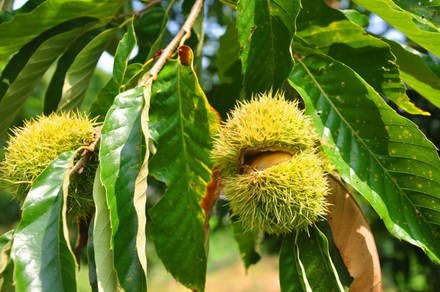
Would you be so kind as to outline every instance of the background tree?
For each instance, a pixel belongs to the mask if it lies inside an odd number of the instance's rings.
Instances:
[[[0,291],[49,290],[77,290],[78,258],[87,253],[90,284],[94,291],[106,290],[147,291],[147,259],[152,257],[146,238],[152,237],[157,255],[175,279],[193,291],[205,291],[210,218],[219,231],[229,215],[215,182],[214,162],[209,157],[214,133],[238,100],[248,100],[257,93],[284,91],[287,100],[300,100],[306,114],[312,119],[326,157],[332,162],[343,181],[329,177],[332,192],[327,199],[333,204],[326,220],[310,226],[309,231],[280,237],[248,232],[233,218],[226,220],[231,226],[246,268],[260,260],[260,244],[280,254],[279,272],[281,291],[340,291],[344,289],[379,289],[382,275],[393,276],[394,281],[383,283],[404,290],[436,291],[440,285],[435,275],[440,272],[439,208],[440,162],[437,151],[440,124],[437,118],[440,86],[438,1],[359,0],[326,3],[322,0],[233,1],[134,1],[30,1],[13,11],[13,1],[0,1],[0,134],[4,142],[13,125],[23,125],[23,120],[40,114],[81,110],[97,120],[99,149],[88,149],[83,154],[100,159],[94,180],[93,199],[96,207],[93,216],[79,221],[77,228],[66,217],[68,177],[77,174],[78,165],[85,168],[75,149],[63,153],[34,182],[21,211],[6,195],[14,181],[2,180],[2,214],[22,214],[17,226],[4,215],[2,235],[0,239]],[[409,39],[405,45],[366,31],[369,13],[374,13]],[[105,50],[115,58],[111,77],[95,73],[98,61]],[[380,268],[373,235],[378,245],[382,272]],[[371,233],[363,212],[371,223]],[[77,238],[74,250],[69,245]]]

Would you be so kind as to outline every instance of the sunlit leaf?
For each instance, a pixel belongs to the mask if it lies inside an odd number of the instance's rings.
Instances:
[[[435,261],[440,262],[440,243],[438,239],[440,228],[440,194],[440,162],[436,148],[413,123],[399,115],[385,103],[379,95],[375,92],[352,70],[339,62],[324,55],[311,55],[302,60],[298,60],[290,78],[291,85],[301,94],[305,101],[307,114],[313,117],[315,126],[321,137],[327,156],[337,167],[342,177],[359,191],[370,203],[383,220],[389,231],[395,236],[420,247]]]
[[[72,19],[85,16],[97,18],[102,18],[113,14],[121,5],[123,1],[115,0],[101,0],[97,1],[93,0],[79,0],[77,1],[46,1],[29,13],[19,14],[11,20],[0,25],[0,60],[4,59],[21,48],[25,44],[43,32],[59,24]]]
[[[149,79],[143,88],[143,94],[144,104],[141,115],[141,124],[143,136],[146,142],[145,145],[145,150],[144,159],[136,180],[134,199],[134,203],[138,219],[138,230],[136,238],[136,245],[140,261],[146,275],[147,273],[146,238],[146,229],[147,217],[146,212],[147,196],[146,192],[148,187],[147,178],[148,178],[149,168],[148,164],[150,151],[148,142],[150,138],[149,123],[149,114],[151,94],[152,79]]]
[[[135,191],[135,181],[142,163],[141,144],[142,140],[141,121],[141,114],[143,102],[143,88],[135,88],[118,95],[107,114],[102,130],[102,139],[99,153],[102,167],[101,180],[106,189],[107,201],[110,211],[112,234],[112,247],[114,251],[114,264],[120,284],[127,291],[144,291],[146,287],[146,279],[138,255],[136,245],[136,239],[139,223],[133,199]]]
[[[329,203],[327,219],[332,231],[332,236],[335,245],[339,252],[341,258],[353,279],[350,288],[350,292],[361,291],[380,291],[381,287],[381,271],[379,258],[374,238],[366,218],[361,208],[353,197],[340,180],[331,175],[327,176],[331,190],[327,197],[327,202]]]
[[[322,0],[311,0],[302,2],[303,8],[298,16],[297,25],[297,35],[298,41],[304,43],[298,46],[295,42],[292,47],[301,54],[309,53],[303,49],[304,44],[332,57],[350,67],[357,73],[380,94],[385,96],[390,99],[407,112],[414,114],[425,114],[429,115],[413,105],[406,94],[406,87],[401,81],[398,67],[395,63],[396,59],[392,53],[389,46],[382,41],[366,33],[362,28],[348,20],[343,13],[338,10],[331,8]]]
[[[157,80],[153,83],[150,114],[150,128],[151,134],[157,144],[157,151],[150,161],[150,174],[168,185],[164,196],[148,211],[151,218],[151,234],[158,254],[168,271],[182,284],[195,291],[204,291],[207,261],[203,225],[205,217],[200,203],[206,192],[206,185],[210,182],[212,163],[209,156],[212,136],[219,121],[218,115],[209,105],[192,68],[192,53],[188,47],[183,47],[187,55],[185,62],[169,60],[158,76]]]
[[[94,184],[93,197],[96,207],[96,211],[93,223],[93,235],[94,255],[94,260],[96,267],[96,271],[98,291],[116,291],[118,286],[118,281],[115,269],[114,268],[114,254],[111,247],[112,231],[109,208],[106,199],[106,191],[100,180],[101,172],[100,166],[97,168]]]
[[[96,29],[87,32],[76,40],[63,54],[59,59],[56,64],[56,68],[53,74],[48,86],[45,94],[44,107],[44,113],[48,115],[55,112],[61,99],[63,92],[63,87],[66,75],[70,67],[74,61],[76,57],[85,46],[103,30],[99,29]]]
[[[58,57],[72,42],[84,32],[85,28],[78,28],[55,36],[44,42],[35,52],[29,60],[24,68],[20,72],[14,81],[9,87],[0,103],[0,115],[2,118],[0,121],[0,137],[4,134],[30,94],[41,79],[46,71]]]
[[[369,24],[369,19],[367,15],[363,14],[356,10],[351,9],[347,9],[345,10],[341,10],[339,11],[343,12],[346,17],[351,21],[358,25],[363,27],[367,27]]]
[[[114,60],[113,73],[113,78],[116,83],[118,87],[122,86],[124,80],[125,72],[127,68],[128,60],[137,43],[136,41],[136,37],[134,33],[133,20],[128,24],[128,29],[119,43],[115,56]]]
[[[76,291],[76,263],[69,244],[67,230],[63,218],[63,212],[66,208],[66,204],[63,198],[63,191],[66,187],[65,180],[69,175],[68,171],[73,165],[74,150],[62,154],[47,167],[34,182],[32,187],[24,203],[23,208],[22,218],[15,233],[11,253],[14,264],[14,276],[17,291]]]
[[[115,28],[109,29],[103,32],[86,45],[76,57],[68,71],[67,71],[63,87],[63,93],[58,107],[58,111],[66,111],[79,108],[83,100],[97,63],[108,45],[119,30],[116,26]]]
[[[420,55],[414,51],[412,52],[405,48],[401,45],[394,41],[383,38],[390,46],[397,59],[397,63],[399,67],[403,81],[433,104],[440,108],[440,79],[427,65]]]
[[[290,50],[291,41],[295,33],[295,21],[301,5],[299,0],[260,1],[249,0],[240,0],[237,5],[237,24],[241,54],[242,68],[244,76],[244,85],[247,98],[254,94],[266,91],[273,89],[275,91],[282,87],[290,72],[293,66]]]
[[[423,19],[419,15],[412,13],[399,7],[391,0],[355,0],[353,1],[379,16],[391,25],[403,33],[409,38],[417,43],[438,57],[440,57],[440,30],[437,25],[433,24],[426,20],[426,17],[438,17],[437,13],[433,13],[433,15],[425,15]],[[418,27],[424,23],[428,24],[431,32]],[[416,3],[422,5],[422,1],[411,1],[412,5]],[[427,1],[423,1],[423,6],[430,6],[430,4],[426,5]],[[426,8],[430,11],[435,11],[430,8]],[[402,3],[405,1],[397,1]]]

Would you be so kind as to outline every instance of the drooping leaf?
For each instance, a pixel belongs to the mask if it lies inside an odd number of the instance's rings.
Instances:
[[[240,93],[242,92],[242,85],[243,77],[241,73],[242,69],[239,57],[240,48],[238,40],[238,32],[235,23],[230,23],[227,27],[226,31],[219,39],[219,49],[217,52],[216,66],[218,70],[219,84],[215,91],[213,99],[211,103],[214,108],[219,112],[225,121],[228,112],[235,106],[237,100],[241,99]]]
[[[298,16],[297,26],[297,40],[303,44],[294,43],[293,48],[301,54],[309,53],[302,48],[305,44],[326,54],[350,67],[355,71],[380,94],[385,96],[390,99],[403,109],[412,114],[424,114],[429,115],[429,113],[424,112],[412,104],[406,94],[406,88],[401,81],[398,67],[395,63],[396,59],[392,53],[389,46],[382,41],[366,33],[362,28],[348,20],[343,13],[330,7],[322,0],[312,0],[303,2],[303,8]]]
[[[138,219],[138,230],[136,240],[136,245],[140,262],[144,270],[145,274],[147,274],[146,237],[147,209],[146,210],[147,196],[146,194],[148,186],[147,180],[149,171],[148,164],[150,151],[148,142],[150,138],[149,123],[149,114],[151,94],[152,79],[149,79],[143,88],[143,96],[144,104],[141,115],[141,125],[143,136],[146,142],[145,145],[145,156],[140,170],[136,179],[134,198],[134,203]]]
[[[99,153],[102,167],[101,180],[107,192],[107,201],[110,211],[112,234],[112,247],[114,251],[114,263],[119,281],[123,289],[127,291],[144,291],[146,287],[146,278],[139,260],[136,245],[136,239],[139,223],[133,200],[135,189],[135,181],[142,163],[141,144],[142,140],[141,123],[141,115],[143,100],[143,88],[135,88],[118,95],[107,114],[102,130],[102,139]]]
[[[76,40],[64,53],[57,62],[56,69],[50,81],[47,89],[45,94],[44,105],[44,111],[45,115],[49,115],[53,112],[55,112],[61,99],[63,92],[63,87],[66,75],[68,70],[74,61],[76,57],[85,46],[102,31],[102,29],[96,29],[87,32]]]
[[[14,264],[14,278],[17,291],[76,291],[76,263],[68,240],[67,227],[63,219],[66,208],[66,204],[63,199],[66,189],[66,179],[68,187],[69,170],[73,166],[74,150],[62,154],[47,167],[34,182],[32,187],[26,198],[23,207],[22,218],[15,233],[11,253]]]
[[[116,291],[118,286],[118,281],[115,269],[114,268],[114,253],[111,246],[112,232],[109,207],[106,200],[106,191],[100,180],[101,174],[101,168],[98,167],[95,178],[93,193],[93,198],[95,203],[96,211],[93,223],[93,232],[94,260],[96,267],[96,272],[98,291]]]
[[[260,246],[262,239],[262,234],[255,233],[251,232],[246,232],[243,227],[241,222],[237,222],[232,219],[231,224],[232,229],[234,238],[237,243],[239,249],[240,255],[244,263],[246,270],[252,265],[257,263],[261,259],[260,252]]]
[[[86,26],[88,22],[95,20],[92,18],[79,18],[69,21],[65,22],[57,26],[46,31],[22,47],[9,61],[6,66],[3,70],[0,79],[0,102],[9,87],[16,79],[19,74],[25,67],[29,60],[34,54],[37,49],[45,42],[57,35],[68,32],[74,29]]]
[[[126,69],[127,69],[128,60],[137,43],[135,33],[134,35],[133,18],[128,25],[128,29],[119,43],[115,56],[114,60],[113,73],[113,78],[116,83],[119,87],[123,85],[124,78]]]
[[[341,181],[331,175],[327,176],[331,190],[327,197],[328,207],[329,211],[327,215],[327,219],[332,231],[332,237],[341,257],[353,280],[350,286],[350,292],[361,291],[381,291],[381,271],[379,258],[374,238],[366,218],[361,208],[351,194],[344,186]]]
[[[25,44],[43,32],[63,22],[80,17],[93,17],[99,19],[113,14],[121,5],[123,1],[115,0],[80,0],[75,2],[67,1],[46,1],[29,13],[20,14],[16,16],[11,20],[0,25],[0,60],[4,59],[21,48]]]
[[[304,277],[304,268],[302,264],[299,259],[297,246],[295,245],[294,236],[289,237],[284,239],[282,243],[280,252],[279,261],[279,272],[280,284],[281,292],[292,292],[301,291],[312,292],[311,288],[307,281],[307,278]]]
[[[97,63],[108,45],[119,30],[116,26],[115,28],[109,29],[100,34],[84,47],[76,57],[66,74],[66,75],[63,87],[63,93],[58,107],[58,111],[66,111],[79,108],[83,100]]]
[[[153,83],[150,114],[150,128],[151,134],[157,144],[157,151],[150,161],[150,174],[168,185],[164,196],[148,211],[151,218],[151,234],[158,254],[168,271],[182,284],[195,291],[204,291],[207,261],[203,225],[205,217],[200,203],[206,192],[206,185],[210,182],[212,163],[209,157],[209,152],[211,145],[211,138],[219,121],[218,114],[210,107],[194,73],[192,66],[192,53],[188,47],[184,46],[180,51],[186,50],[188,58],[185,63],[180,60],[176,61],[169,60]]]
[[[114,99],[119,93],[119,87],[112,77],[105,86],[101,88],[91,106],[90,113],[90,117],[97,117],[97,122],[103,122],[108,111],[113,103]],[[142,65],[135,63],[128,66],[126,70],[123,84],[127,84],[126,89],[129,89],[129,80],[139,72],[142,70]],[[137,79],[136,82],[137,85]]]
[[[244,86],[247,98],[254,94],[271,90],[276,91],[282,87],[288,76],[293,66],[290,50],[291,41],[295,33],[295,21],[301,5],[299,0],[260,1],[249,0],[240,0],[237,5],[237,24],[241,54],[242,67],[244,78]]]
[[[430,24],[430,22],[425,19],[423,19],[419,16],[401,8],[395,4],[392,0],[354,0],[354,2],[358,4],[377,15],[394,27],[405,34],[409,38],[417,43],[438,57],[440,57],[440,29],[435,25],[429,25],[430,31],[419,28],[420,25],[424,23]],[[437,17],[437,13],[433,13],[430,17]],[[435,10],[429,8],[430,12]],[[416,3],[416,1],[411,1],[411,3]],[[423,3],[427,3],[427,1],[423,1]],[[398,1],[402,3],[404,1]],[[422,1],[418,2],[422,4]]]
[[[440,245],[439,236],[440,216],[438,211],[440,207],[440,161],[435,147],[412,122],[400,116],[385,103],[379,95],[375,92],[353,71],[341,63],[324,55],[311,55],[297,62],[289,81],[305,100],[307,114],[313,117],[316,129],[321,136],[326,154],[338,169],[343,179],[348,182],[364,196],[383,219],[386,226],[393,235],[420,247],[435,261],[440,262]]]
[[[6,286],[9,286],[8,277],[12,277],[12,268],[13,264],[11,260],[10,253],[11,248],[12,244],[12,238],[15,230],[10,230],[2,235],[0,238],[0,291],[3,291]]]
[[[397,59],[397,64],[399,67],[403,81],[433,104],[440,108],[440,79],[427,65],[420,55],[415,52],[412,52],[406,49],[396,42],[388,39],[382,38],[382,40],[388,43]]]
[[[60,54],[64,52],[69,45],[84,32],[85,28],[77,28],[65,33],[59,34],[45,41],[35,52],[29,60],[24,68],[20,72],[14,81],[9,87],[0,103],[0,115],[2,118],[0,121],[0,136],[2,136],[7,130],[10,124],[23,105],[26,100],[43,76],[46,71],[57,58]]]
[[[332,262],[330,257],[327,238],[316,226],[311,229],[310,236],[305,233],[298,233],[295,238],[292,236],[285,239],[282,246],[280,256],[280,277],[281,291],[335,291],[344,292],[343,287],[339,280],[337,272]]]
[[[94,228],[94,224],[90,224],[89,229],[89,240],[87,244],[87,255],[88,269],[89,281],[92,291],[93,292],[98,292],[97,272],[96,267],[94,251],[94,245],[93,240],[94,242],[94,236],[93,232]],[[94,222],[94,215],[91,222]]]

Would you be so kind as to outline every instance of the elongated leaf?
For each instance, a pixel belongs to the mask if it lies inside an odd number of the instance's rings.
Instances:
[[[164,195],[149,211],[151,219],[151,234],[158,254],[168,271],[182,284],[195,291],[204,291],[207,257],[205,252],[203,223],[205,217],[200,203],[206,192],[206,185],[210,182],[212,164],[209,157],[209,150],[211,146],[211,138],[219,121],[218,115],[209,105],[192,68],[192,53],[187,46],[183,47],[189,55],[187,66],[180,61],[168,61],[153,84],[151,101],[150,126],[151,134],[157,144],[157,151],[150,162],[150,173],[159,180],[166,183],[167,189]]]
[[[118,87],[122,86],[124,80],[125,72],[127,68],[128,60],[130,56],[136,45],[136,37],[134,33],[133,23],[133,19],[128,25],[128,29],[119,43],[115,56],[114,60],[113,73],[113,78],[116,83]]]
[[[406,88],[400,79],[399,68],[395,63],[396,59],[392,53],[389,46],[379,39],[367,34],[362,28],[348,20],[343,13],[330,7],[322,0],[303,1],[303,8],[298,17],[298,21],[297,36],[300,42],[306,43],[309,47],[313,47],[350,67],[355,71],[380,94],[385,96],[390,99],[403,109],[412,114],[429,114],[416,107],[410,102],[406,92]],[[302,54],[308,53],[294,42],[293,48]]]
[[[97,272],[96,268],[94,246],[93,240],[94,242],[94,236],[93,232],[94,228],[94,224],[90,224],[89,227],[89,239],[87,245],[87,254],[89,281],[92,291],[93,292],[98,292]],[[94,215],[91,222],[94,222]]]
[[[394,54],[396,55],[402,79],[413,89],[419,93],[429,101],[438,107],[440,107],[440,79],[427,65],[421,56],[406,49],[401,45],[394,41],[383,38],[383,40],[389,44]]]
[[[343,287],[339,280],[337,272],[331,260],[328,246],[328,242],[324,234],[315,226],[311,231],[309,236],[305,233],[298,233],[295,240],[291,237],[284,240],[281,250],[280,257],[280,282],[282,291],[340,291],[344,291]]]
[[[241,50],[241,57],[245,91],[247,98],[254,94],[273,89],[275,91],[282,87],[290,72],[293,66],[293,63],[290,52],[290,45],[296,29],[295,24],[296,17],[300,9],[301,5],[299,0],[256,1],[252,0],[240,0],[237,5],[237,25]]]
[[[45,42],[55,36],[59,34],[65,33],[72,30],[76,28],[84,27],[89,22],[95,20],[92,18],[80,18],[60,24],[53,28],[46,31],[22,47],[9,61],[6,66],[3,70],[0,79],[0,102],[9,87],[16,79],[19,74],[27,64],[29,60],[34,54],[37,49]]]
[[[148,164],[150,151],[148,142],[150,138],[149,123],[149,114],[151,93],[152,79],[151,79],[144,85],[143,92],[144,106],[141,115],[141,125],[146,147],[144,161],[136,179],[136,182],[134,198],[134,202],[138,218],[138,230],[136,240],[136,245],[139,257],[139,259],[144,270],[145,275],[147,275],[146,238],[146,227],[147,219],[146,212],[147,196],[146,194],[148,185],[147,180],[149,171]]]
[[[260,244],[262,240],[262,234],[257,234],[250,232],[245,232],[241,222],[237,222],[232,219],[232,225],[233,235],[238,245],[241,257],[245,265],[245,268],[248,269],[252,264],[256,264],[261,258],[260,253]]]
[[[2,235],[0,238],[0,288],[1,290],[2,282],[1,278],[4,278],[4,274],[10,261],[10,251],[12,243],[12,238],[15,231],[14,230],[10,230]]]
[[[425,20],[415,14],[410,13],[396,5],[392,0],[354,0],[355,3],[359,4],[368,10],[376,14],[394,27],[402,32],[408,37],[438,57],[440,57],[440,29],[435,25],[428,26],[433,32],[420,29],[418,24],[425,23]],[[417,3],[416,1],[411,3]],[[434,16],[438,18],[438,15]],[[428,1],[423,1],[424,3]]]
[[[344,186],[341,181],[331,175],[327,176],[331,190],[327,197],[329,211],[327,218],[332,231],[332,236],[335,244],[344,263],[353,279],[350,288],[350,292],[363,291],[381,291],[381,271],[379,258],[374,238],[366,218],[361,208],[351,194]]]
[[[364,196],[383,219],[386,226],[393,235],[420,247],[434,260],[440,263],[440,243],[438,239],[440,222],[440,163],[436,148],[413,123],[397,114],[353,71],[339,62],[324,55],[311,55],[300,61],[293,71],[289,81],[306,101],[306,113],[313,117],[316,128],[322,138],[326,154],[337,167],[343,179],[350,183]]]
[[[224,120],[227,118],[227,114],[234,106],[237,100],[241,99],[240,94],[242,91],[242,85],[243,77],[241,73],[242,69],[239,57],[240,48],[238,40],[238,32],[235,23],[230,23],[227,27],[226,32],[219,39],[220,46],[217,55],[216,64],[218,71],[219,81],[220,83],[216,90],[211,104],[221,115]]]
[[[112,229],[110,219],[110,212],[107,203],[105,189],[100,180],[101,174],[101,170],[99,166],[96,172],[96,174],[94,183],[93,196],[96,208],[93,226],[93,233],[94,257],[96,268],[98,291],[116,291],[118,286],[118,281],[116,273],[114,269],[114,254],[111,247]]]
[[[116,98],[106,117],[102,130],[102,139],[99,153],[102,167],[101,180],[107,192],[107,201],[110,211],[112,234],[112,247],[114,251],[114,263],[120,284],[125,291],[144,291],[146,287],[146,279],[139,259],[136,246],[136,238],[139,224],[133,198],[135,191],[135,181],[142,163],[141,144],[142,140],[141,123],[141,115],[143,100],[143,88],[136,88],[119,94]]]
[[[409,12],[415,16],[417,16],[417,19],[423,23],[428,23],[435,26],[440,26],[440,20],[437,15],[440,15],[440,11],[439,2],[436,0],[421,1],[407,0],[393,0],[394,3],[404,10]]]
[[[85,16],[97,18],[102,18],[113,14],[120,6],[123,1],[113,0],[97,0],[80,0],[78,1],[46,1],[29,13],[19,14],[11,20],[0,25],[0,60],[4,59],[19,49],[28,42],[43,32],[63,22],[76,18]]]
[[[363,27],[367,27],[369,24],[369,19],[367,15],[363,14],[356,10],[348,9],[344,10],[341,10],[348,19],[358,25]]]
[[[26,100],[43,76],[46,71],[62,52],[63,53],[70,44],[85,31],[85,28],[79,28],[57,35],[44,42],[32,56],[26,65],[14,81],[9,87],[0,103],[0,115],[2,118],[0,121],[0,136],[2,136],[7,130],[10,124],[23,105]]]
[[[73,43],[60,58],[57,62],[56,69],[51,79],[45,94],[44,109],[44,113],[48,115],[55,112],[61,99],[63,92],[63,87],[66,75],[70,67],[74,61],[76,57],[85,46],[101,31],[101,29],[94,29],[96,30],[89,31],[80,37]]]
[[[98,63],[100,57],[119,30],[116,26],[115,28],[109,29],[100,34],[84,47],[84,49],[78,54],[73,63],[67,72],[63,88],[63,93],[58,107],[58,111],[66,111],[79,108],[83,100],[97,63]]]
[[[66,188],[66,177],[68,182],[69,170],[73,164],[74,150],[62,154],[45,169],[35,181],[24,203],[23,208],[22,218],[14,236],[14,241],[12,246],[11,255],[15,265],[14,270],[14,278],[17,291],[76,291],[76,266],[74,257],[67,238],[67,229],[63,219],[66,206],[63,196],[63,192]]]
[[[281,247],[279,259],[279,270],[280,284],[281,292],[290,292],[303,291],[312,292],[312,291],[306,277],[304,277],[304,268],[302,264],[299,259],[297,246],[295,246],[294,238],[295,237],[291,236],[284,239]]]

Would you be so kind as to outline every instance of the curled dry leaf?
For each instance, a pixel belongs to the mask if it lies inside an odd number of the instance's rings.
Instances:
[[[327,217],[332,233],[335,244],[345,265],[353,279],[349,292],[360,292],[371,291],[378,292],[382,291],[381,269],[376,246],[373,235],[364,214],[356,201],[338,178],[328,174],[328,179],[331,191],[327,198],[328,203],[330,203],[329,210]]]
[[[214,206],[216,201],[220,195],[221,190],[221,186],[218,179],[219,174],[218,171],[218,164],[213,169],[211,176],[212,177],[211,182],[207,185],[206,194],[202,199],[200,204],[205,214],[205,219],[203,227],[205,234],[205,246],[207,241],[210,230],[209,222],[212,212]]]

